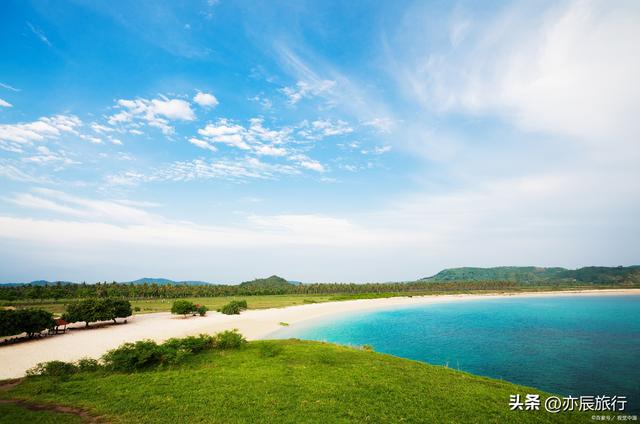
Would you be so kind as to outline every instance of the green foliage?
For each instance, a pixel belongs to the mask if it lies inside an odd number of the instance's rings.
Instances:
[[[196,305],[192,302],[185,300],[179,299],[174,302],[171,308],[171,314],[177,314],[188,315],[188,314],[196,312]]]
[[[67,306],[66,311],[63,315],[62,318],[69,322],[85,322],[87,327],[92,322],[112,320],[116,323],[116,318],[125,318],[132,315],[132,308],[130,302],[125,300],[105,298],[106,299],[87,299],[71,303]]]
[[[113,309],[113,319],[115,323],[115,318],[125,318],[130,316],[133,314],[132,307],[130,302],[125,300],[111,300],[111,306]]]
[[[163,347],[174,350],[183,350],[191,353],[195,353],[214,348],[216,345],[216,337],[204,334],[197,336],[191,336],[183,338],[173,338],[169,339],[163,343]]]
[[[289,326],[289,323],[285,322],[279,322],[279,325],[284,326]]]
[[[24,309],[20,310],[0,310],[0,337],[20,334],[25,332],[30,338],[46,329],[52,328],[55,324],[52,313],[39,309]]]
[[[205,316],[208,310],[208,309],[205,305],[201,305],[197,307],[196,310],[200,316]]]
[[[98,360],[91,358],[80,358],[76,363],[76,365],[78,369],[78,371],[83,372],[90,372],[100,370],[101,366]]]
[[[233,330],[229,330],[218,333],[215,337],[215,344],[216,348],[224,350],[231,349],[237,349],[242,347],[247,343],[246,339],[235,329]]]
[[[38,364],[32,368],[26,371],[27,376],[56,376],[58,377],[63,376],[67,376],[75,373],[78,371],[78,367],[75,364],[56,360],[53,361],[45,362]]]
[[[241,311],[247,309],[247,303],[245,300],[235,301],[237,300],[232,300],[232,301],[222,307],[220,310],[221,313],[229,315],[240,314]]]
[[[150,340],[143,340],[132,343],[126,343],[119,347],[108,352],[102,357],[105,367],[110,370],[116,371],[129,372],[144,369],[161,363],[165,361],[167,352],[155,342]]]
[[[397,357],[324,343],[294,340],[250,341],[244,348],[220,353],[214,349],[186,357],[179,369],[159,367],[143,373],[78,373],[66,382],[51,377],[29,378],[2,396],[13,398],[70,405],[81,405],[110,422],[146,424],[205,423],[369,423],[560,423],[591,422],[592,411],[585,414],[569,411],[551,414],[541,411],[510,411],[508,406],[509,396],[514,394],[539,393],[542,405],[549,395],[539,390]]]

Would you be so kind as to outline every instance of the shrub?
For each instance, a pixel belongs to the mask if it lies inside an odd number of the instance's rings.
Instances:
[[[238,301],[234,300],[223,306],[220,310],[220,312],[224,314],[231,315],[240,314],[241,311],[247,309],[247,301],[243,300]]]
[[[82,359],[77,360],[76,365],[79,371],[83,372],[87,372],[96,371],[101,368],[100,364],[99,364],[98,360],[91,358],[82,358]]]
[[[155,342],[150,340],[145,340],[132,343],[126,343],[115,349],[109,351],[101,357],[107,369],[117,371],[134,371],[143,369],[162,363],[165,350]]]
[[[138,306],[135,306],[134,309],[135,312],[138,312],[142,309]]]
[[[163,347],[173,350],[183,350],[191,353],[195,353],[210,349],[215,346],[216,339],[212,336],[204,334],[200,334],[199,336],[191,336],[183,338],[175,338],[169,339],[162,344]]]
[[[150,340],[145,340],[132,343],[126,343],[115,349],[111,350],[102,356],[103,365],[97,360],[89,358],[83,358],[74,363],[70,363],[59,361],[52,361],[39,364],[27,371],[28,376],[42,375],[47,376],[64,376],[79,372],[90,372],[105,369],[110,371],[127,372],[137,371],[159,366],[181,363],[186,356],[213,349],[236,349],[241,347],[247,342],[237,330],[220,332],[213,336],[204,334],[182,338],[175,338],[169,339],[160,345]],[[266,348],[264,356],[274,356],[280,352],[277,346],[273,348]]]
[[[362,350],[372,352],[374,351],[374,348],[370,345],[366,344],[362,346]]]
[[[290,324],[286,322],[279,322],[279,325],[282,326],[289,326]]]
[[[78,367],[72,363],[63,362],[63,361],[54,360],[52,361],[40,363],[30,369],[26,371],[27,376],[66,376],[78,372]]]
[[[171,313],[174,314],[181,314],[185,316],[196,311],[196,307],[194,303],[186,300],[177,300],[172,304]]]
[[[219,349],[235,349],[239,348],[243,346],[247,343],[246,339],[239,333],[237,329],[229,330],[218,333],[215,337],[215,347]]]
[[[208,309],[206,306],[202,305],[200,305],[196,310],[200,316],[205,316],[208,310]]]

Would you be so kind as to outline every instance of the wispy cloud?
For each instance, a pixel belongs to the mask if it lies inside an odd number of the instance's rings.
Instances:
[[[19,92],[22,90],[17,88],[16,88],[8,84],[7,84],[0,82],[0,87],[7,89],[14,92]]]
[[[35,26],[31,23],[27,21],[26,23],[28,27],[37,38],[44,43],[50,47],[53,47],[52,44],[47,37],[44,32],[39,28]]]

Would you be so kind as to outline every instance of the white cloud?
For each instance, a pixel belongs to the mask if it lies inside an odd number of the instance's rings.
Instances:
[[[91,127],[95,132],[99,133],[112,132],[116,130],[113,128],[102,125],[95,122],[94,121],[91,125]]]
[[[384,133],[390,133],[395,125],[395,121],[390,118],[376,118],[363,122],[362,125],[367,126],[374,128],[377,132]]]
[[[331,91],[335,86],[337,82],[330,80],[315,80],[313,81],[298,81],[295,86],[288,86],[283,88],[282,91],[287,97],[290,104],[294,105],[303,99],[319,96]]]
[[[31,122],[14,124],[0,124],[0,149],[15,152],[22,152],[24,147],[33,145],[34,142],[38,142],[58,137],[65,133],[79,135],[77,130],[82,124],[81,120],[77,117],[73,115],[56,115],[51,117],[43,117]]]
[[[215,124],[208,124],[203,128],[198,130],[198,134],[204,137],[208,140],[215,143],[223,143],[244,150],[248,150],[251,148],[244,139],[246,131],[242,126],[230,123],[227,119],[221,119]]]
[[[0,98],[0,107],[4,107],[9,108],[13,107],[13,105],[6,101]]]
[[[212,151],[213,152],[217,151],[217,148],[213,145],[206,141],[193,137],[189,139],[190,143],[200,148]]]
[[[199,92],[194,96],[193,101],[196,103],[201,106],[208,107],[213,107],[218,106],[219,102],[215,96],[211,94],[207,93]]]
[[[163,97],[159,99],[139,99],[133,100],[121,99],[117,101],[117,107],[123,110],[109,117],[108,122],[112,125],[120,125],[130,123],[136,120],[145,122],[150,126],[158,128],[165,134],[172,134],[175,130],[170,124],[171,121],[190,121],[195,120],[195,114],[191,108],[190,103],[181,99],[170,99]]]
[[[0,176],[7,178],[11,180],[23,182],[38,183],[49,183],[51,182],[48,178],[44,177],[38,177],[30,174],[9,163],[0,163]]]
[[[37,153],[32,156],[24,157],[22,160],[23,162],[39,164],[40,165],[52,164],[60,167],[68,165],[77,164],[81,163],[70,158],[66,152],[61,150],[57,152],[52,151],[45,146],[38,146],[36,149]]]
[[[311,123],[312,128],[317,131],[321,133],[324,137],[333,136],[337,136],[351,133],[354,131],[352,127],[350,127],[348,123],[342,120],[333,121],[329,120],[316,120]]]
[[[311,170],[318,172],[325,172],[324,166],[319,162],[308,157],[308,156],[301,154],[296,154],[298,155],[293,155],[288,158],[297,163],[302,167],[306,169]]]
[[[611,149],[612,143],[627,148],[636,143],[640,130],[637,112],[640,108],[640,85],[636,83],[640,68],[640,2],[572,1],[554,5],[538,16],[522,5],[511,7],[487,25],[474,25],[475,31],[450,50],[426,55],[418,61],[407,60],[411,65],[396,73],[402,84],[407,81],[406,89],[426,106],[443,111],[462,111],[477,115],[497,115],[523,129],[571,137],[583,141],[602,145],[603,149]]]

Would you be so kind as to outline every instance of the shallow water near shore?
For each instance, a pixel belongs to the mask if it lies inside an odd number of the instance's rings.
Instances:
[[[640,407],[640,295],[624,295],[620,296],[577,296],[492,298],[425,305],[356,313],[334,319],[285,328],[273,334],[273,338],[288,338],[293,337],[352,345],[371,345],[376,351],[462,370],[475,374],[509,381],[564,395],[610,395],[627,396],[629,410],[638,413]]]

